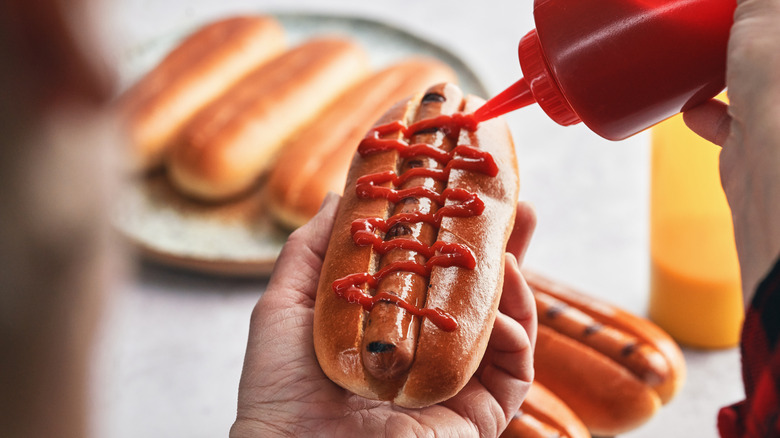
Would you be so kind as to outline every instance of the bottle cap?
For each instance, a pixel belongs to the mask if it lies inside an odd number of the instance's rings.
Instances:
[[[530,88],[535,100],[550,118],[560,125],[567,126],[581,122],[580,118],[569,104],[555,80],[546,62],[536,30],[532,30],[521,39],[518,49],[518,56],[524,77]]]

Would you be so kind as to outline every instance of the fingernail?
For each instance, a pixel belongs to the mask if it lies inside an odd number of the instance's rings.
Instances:
[[[518,207],[529,210],[535,214],[536,210],[536,206],[532,201],[522,200],[518,202]]]

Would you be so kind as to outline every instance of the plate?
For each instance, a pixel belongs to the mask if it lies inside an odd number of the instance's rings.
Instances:
[[[119,200],[114,216],[114,222],[121,233],[147,258],[164,264],[212,274],[236,276],[267,276],[290,232],[277,226],[267,215],[259,191],[233,203],[218,205],[206,205],[182,198],[170,187],[163,171],[128,183]],[[370,55],[372,67],[378,69],[395,61],[413,55],[424,55],[440,59],[450,65],[458,75],[459,84],[465,92],[487,97],[486,89],[474,71],[461,59],[446,48],[400,28],[367,18],[297,13],[272,14],[282,23],[291,46],[314,35],[333,34],[346,35],[362,44]],[[194,27],[152,40],[133,49],[120,61],[120,83],[127,86],[156,64],[180,40],[193,31]]]

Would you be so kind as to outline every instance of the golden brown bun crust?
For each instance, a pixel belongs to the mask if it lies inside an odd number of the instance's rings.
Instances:
[[[286,52],[251,72],[189,121],[171,150],[167,161],[171,182],[184,194],[207,201],[220,201],[239,195],[251,187],[271,162],[283,141],[312,119],[328,104],[346,89],[365,75],[368,69],[368,56],[360,46],[348,39],[323,37],[310,40]]]
[[[507,127],[501,119],[482,123],[474,133],[462,131],[459,143],[475,145],[490,152],[498,165],[500,174],[496,177],[456,170],[451,173],[448,187],[463,187],[478,192],[485,203],[485,210],[481,215],[465,218],[444,218],[437,240],[466,243],[477,256],[477,267],[473,271],[459,268],[433,268],[427,307],[440,307],[456,317],[460,327],[452,332],[444,332],[425,318],[422,324],[415,358],[405,382],[381,382],[366,376],[360,353],[364,314],[362,307],[339,298],[331,288],[335,280],[350,274],[372,271],[372,251],[370,247],[358,247],[351,241],[350,226],[354,218],[385,217],[389,203],[382,199],[358,199],[354,189],[357,177],[384,170],[394,170],[398,153],[393,152],[363,156],[354,156],[324,263],[315,308],[314,334],[315,350],[322,369],[329,378],[346,389],[368,398],[390,400],[404,407],[422,407],[442,401],[456,394],[472,376],[482,358],[496,313],[502,285],[504,249],[513,223],[519,187],[519,181],[513,144]],[[418,95],[395,106],[379,120],[377,126],[396,120],[409,120],[422,96]],[[473,111],[483,102],[478,98],[466,97],[464,111]],[[448,83],[442,87],[456,87]]]
[[[349,89],[301,132],[284,145],[268,178],[265,194],[272,214],[280,224],[291,229],[301,226],[316,214],[321,203],[329,191],[342,193],[351,158],[357,145],[374,122],[388,110],[389,106],[433,84],[456,81],[456,75],[450,67],[437,60],[426,58],[412,58],[392,65],[370,76]]]
[[[664,404],[670,401],[683,385],[685,379],[686,369],[684,357],[677,343],[665,332],[649,320],[639,317],[607,303],[581,293],[572,288],[552,280],[538,273],[524,269],[524,275],[532,289],[543,292],[585,313],[598,321],[621,330],[630,335],[637,338],[657,350],[666,361],[669,374],[666,379],[658,384],[652,386]]]
[[[124,93],[119,99],[117,108],[131,138],[133,165],[134,170],[144,170],[161,165],[165,151],[188,119],[247,73],[285,49],[284,32],[280,24],[272,18],[264,16],[241,16],[220,20],[203,27],[188,37],[165,57],[158,65]]]
[[[545,438],[553,436],[559,436],[563,438],[590,438],[590,434],[586,427],[571,409],[559,398],[536,380],[532,385],[518,413],[510,422],[505,431],[501,434],[501,438]]]

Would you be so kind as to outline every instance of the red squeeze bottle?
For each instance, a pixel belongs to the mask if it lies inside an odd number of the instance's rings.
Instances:
[[[521,39],[518,50],[521,68],[525,77],[492,99],[474,113],[477,123],[537,102],[556,123],[566,126],[582,122],[598,135],[611,140],[621,140],[639,132],[671,116],[700,104],[718,94],[725,86],[727,44],[737,0],[534,0],[535,28]]]

